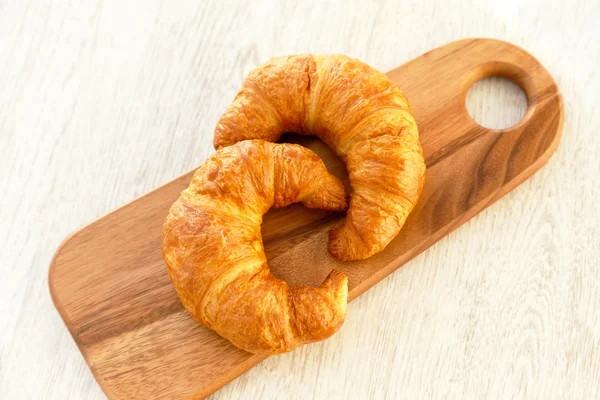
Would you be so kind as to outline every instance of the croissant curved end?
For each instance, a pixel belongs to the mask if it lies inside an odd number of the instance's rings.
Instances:
[[[328,250],[331,255],[343,261],[366,259],[378,251],[375,249],[370,249],[365,246],[363,241],[356,237],[356,233],[351,233],[347,225],[343,225],[332,229],[329,232]]]
[[[341,326],[345,319],[348,291],[348,277],[340,271],[334,268],[318,289],[305,285],[296,285],[291,287],[289,291],[290,307],[292,311],[290,319],[297,339],[304,343],[308,343],[323,340],[334,334]]]

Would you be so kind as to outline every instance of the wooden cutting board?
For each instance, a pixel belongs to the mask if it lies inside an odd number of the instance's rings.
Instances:
[[[334,266],[349,275],[349,300],[353,299],[507,193],[533,174],[548,160],[558,145],[563,123],[563,107],[558,88],[549,74],[539,62],[524,50],[504,42],[485,39],[469,39],[452,43],[433,50],[389,72],[390,78],[399,84],[411,102],[419,127],[427,165],[426,184],[419,203],[398,237],[380,254],[360,262],[339,262],[327,254],[327,230],[341,222],[343,214],[307,209],[300,205],[270,211],[264,218],[263,236],[270,267],[275,275],[292,283],[320,284]],[[58,249],[50,267],[49,284],[54,303],[104,392],[111,399],[202,398],[215,391],[264,359],[237,349],[224,339],[196,323],[183,309],[171,284],[161,254],[161,226],[170,206],[192,178],[189,173],[126,205],[72,234]],[[490,130],[478,125],[469,116],[464,106],[467,90],[474,81],[491,74],[505,76],[519,84],[527,95],[529,107],[525,117],[514,127],[504,130]],[[290,137],[319,153],[332,172],[347,182],[344,166],[318,139],[304,137]]]

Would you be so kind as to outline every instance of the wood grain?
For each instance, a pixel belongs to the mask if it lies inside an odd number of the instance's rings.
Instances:
[[[390,72],[389,76],[401,86],[411,101],[419,127],[428,169],[426,185],[419,204],[399,236],[384,252],[365,261],[341,263],[328,256],[325,245],[327,230],[341,221],[338,215],[307,210],[300,206],[270,211],[265,217],[263,228],[265,246],[272,272],[290,283],[318,284],[333,267],[343,270],[350,278],[350,299],[354,299],[390,273],[510,191],[539,169],[551,156],[559,142],[563,120],[562,102],[557,86],[541,64],[525,51],[501,41],[475,39],[456,42],[436,49]],[[160,229],[168,208],[192,177],[189,173],[111,213],[77,232],[65,241],[55,255],[50,272],[50,286],[54,301],[72,335],[106,394],[112,398],[164,398],[205,397],[263,359],[236,349],[225,340],[194,322],[181,307],[167,276],[160,252]],[[519,84],[527,94],[529,109],[523,120],[511,129],[489,130],[473,122],[465,110],[464,102],[467,90],[474,81],[489,75],[504,75]],[[332,172],[346,180],[343,164],[317,139],[293,137],[287,140],[298,142],[316,151],[324,160]]]

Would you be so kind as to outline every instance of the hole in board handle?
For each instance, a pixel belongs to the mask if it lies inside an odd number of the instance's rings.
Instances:
[[[507,130],[518,124],[525,116],[529,106],[527,96],[521,87],[510,79],[500,76],[486,76],[474,82],[468,90],[465,101],[465,106],[470,117],[480,125],[486,128],[496,130]]]

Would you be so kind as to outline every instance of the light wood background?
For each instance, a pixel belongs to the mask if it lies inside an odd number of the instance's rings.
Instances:
[[[555,77],[565,102],[565,125],[561,145],[546,167],[523,185],[350,304],[345,325],[332,339],[268,359],[215,394],[212,398],[361,398],[597,398],[600,394],[600,118],[596,108],[600,100],[600,4],[595,0],[574,2],[530,0],[446,2],[256,1],[250,3],[161,1],[0,1],[0,346],[0,399],[100,399],[104,398],[52,304],[47,287],[47,269],[55,249],[67,234],[99,216],[195,167],[211,153],[212,128],[252,67],[272,56],[300,52],[347,53],[386,71],[439,45],[464,37],[493,37],[513,42],[535,55]],[[519,119],[526,102],[516,87],[489,80],[476,85],[466,100],[476,120],[499,128]]]

